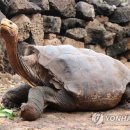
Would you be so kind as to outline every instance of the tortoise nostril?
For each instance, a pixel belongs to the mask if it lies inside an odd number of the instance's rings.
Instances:
[[[9,24],[12,25],[14,23],[10,22]]]

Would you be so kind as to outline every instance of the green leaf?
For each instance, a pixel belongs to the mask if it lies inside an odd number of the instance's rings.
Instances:
[[[6,114],[5,113],[1,113],[0,111],[0,117],[6,117]]]
[[[7,112],[5,113],[13,114],[13,111],[9,109],[3,109],[2,112]]]
[[[0,118],[4,118],[2,117],[7,118],[9,118],[7,119],[13,120],[16,115],[12,112],[14,111],[9,109],[4,108],[0,103]]]

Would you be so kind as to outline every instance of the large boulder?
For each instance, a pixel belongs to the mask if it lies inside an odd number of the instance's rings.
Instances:
[[[43,18],[43,22],[44,32],[47,33],[60,33],[61,25],[61,18],[60,17],[48,16],[44,15]]]
[[[49,0],[51,9],[52,9],[54,15],[54,13],[57,13],[64,17],[75,17],[76,13],[75,8],[75,0]]]
[[[91,20],[95,18],[95,13],[93,5],[89,4],[85,2],[84,2],[80,1],[82,2],[78,2],[76,6],[76,9],[78,17],[79,17],[86,20]]]

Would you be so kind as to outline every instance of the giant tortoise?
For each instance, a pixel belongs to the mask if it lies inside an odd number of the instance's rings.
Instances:
[[[8,108],[16,107],[21,106],[21,117],[27,120],[34,120],[40,117],[44,110],[48,107],[62,111],[98,111],[111,109],[118,105],[121,101],[130,103],[130,91],[129,87],[130,75],[130,70],[123,64],[119,61],[101,53],[97,53],[89,49],[78,49],[70,45],[65,45],[55,46],[49,45],[45,46],[27,45],[28,48],[32,50],[32,53],[26,56],[21,56],[18,52],[19,43],[18,40],[18,28],[16,24],[9,20],[4,18],[1,22],[0,29],[2,38],[6,41],[5,42],[10,63],[17,74],[21,76],[27,82],[12,90],[10,90],[3,96],[2,101],[3,105]]]

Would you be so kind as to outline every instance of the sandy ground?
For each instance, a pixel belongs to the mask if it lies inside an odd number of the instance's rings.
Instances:
[[[115,108],[115,109],[103,112],[93,113],[95,112],[84,112],[64,113],[52,111],[50,112],[45,112],[40,119],[37,120],[32,122],[24,121],[21,118],[17,117],[13,120],[6,119],[4,118],[0,118],[0,130],[100,130],[130,130],[130,111],[122,108]],[[1,74],[0,72],[0,99],[6,90],[13,88],[17,85],[21,83],[22,81],[20,77],[16,75],[13,76],[8,74]]]

